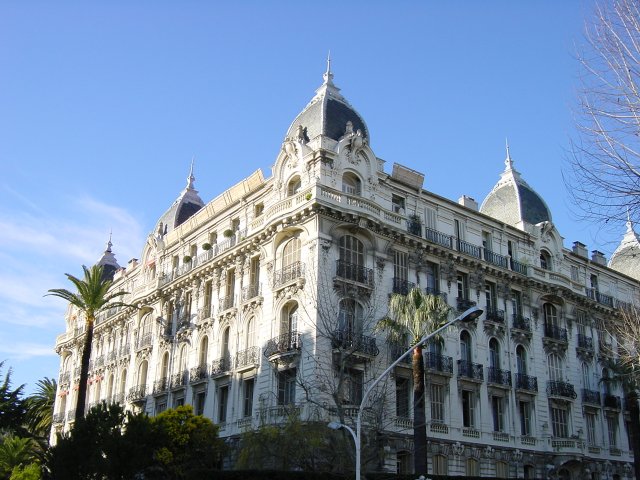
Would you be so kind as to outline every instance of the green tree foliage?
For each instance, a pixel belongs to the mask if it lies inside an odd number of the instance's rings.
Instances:
[[[75,293],[65,289],[50,289],[47,294],[61,298],[77,308],[83,315],[85,319],[85,337],[82,352],[80,378],[75,415],[76,419],[83,418],[85,411],[85,403],[88,378],[89,364],[92,346],[94,324],[98,314],[112,307],[127,305],[117,299],[128,293],[123,291],[117,292],[109,292],[113,281],[105,277],[102,265],[95,265],[90,268],[83,266],[84,276],[82,280],[70,274],[65,274],[70,282],[77,288]]]
[[[32,435],[44,439],[48,439],[52,424],[53,413],[57,384],[56,380],[46,377],[37,382],[36,391],[25,400],[26,412],[26,423],[28,428]]]
[[[354,451],[353,440],[343,434],[348,432],[330,430],[323,422],[302,422],[296,415],[291,415],[283,426],[265,425],[256,430],[247,432],[242,435],[240,451],[236,465],[236,469],[265,469],[289,471],[294,470],[301,470],[307,472],[338,472],[353,471],[354,467],[352,457],[344,453]]]
[[[31,463],[23,467],[15,467],[11,475],[9,480],[41,480],[41,468],[39,464],[35,463]]]
[[[208,418],[194,414],[191,405],[185,405],[164,412],[152,419],[152,421],[162,446],[155,451],[155,458],[171,479],[197,478],[199,472],[204,472],[216,469],[220,465],[224,448],[224,443],[218,436],[218,426],[214,425]]]
[[[5,432],[23,432],[22,426],[24,422],[25,412],[25,407],[23,397],[22,399],[24,384],[13,389],[11,379],[12,370],[9,368],[5,374],[4,379],[0,385],[0,433]],[[0,372],[4,365],[4,361],[0,363]]]
[[[33,440],[28,438],[23,438],[12,435],[6,435],[0,444],[0,479],[8,479],[15,467],[23,467],[33,462],[35,459]]]

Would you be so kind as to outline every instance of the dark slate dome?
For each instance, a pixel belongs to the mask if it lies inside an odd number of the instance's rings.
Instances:
[[[480,211],[509,225],[516,226],[522,222],[534,225],[546,221],[551,222],[552,218],[549,208],[541,197],[523,180],[518,172],[513,167],[513,162],[510,157],[507,146],[507,157],[505,161],[506,167],[499,181],[482,203]]]
[[[102,280],[113,280],[115,274],[117,270],[121,268],[118,263],[112,251],[112,243],[110,238],[107,244],[107,247],[102,256],[95,265],[103,266]]]
[[[156,226],[155,234],[165,235],[186,221],[204,206],[204,203],[193,186],[195,179],[193,172],[193,164],[187,179],[187,186],[181,193],[171,206],[160,218]]]
[[[633,227],[630,218],[627,223],[627,231],[620,244],[610,258],[608,266],[613,269],[636,279],[640,280],[640,240]]]
[[[337,141],[344,135],[347,129],[347,123],[351,121],[351,127],[354,133],[360,130],[363,137],[369,138],[368,129],[363,119],[340,93],[340,89],[333,84],[333,75],[330,69],[329,61],[327,70],[323,75],[324,82],[318,89],[313,99],[294,120],[288,130],[286,138],[296,138],[300,137],[305,141],[311,140],[319,135],[324,135]]]

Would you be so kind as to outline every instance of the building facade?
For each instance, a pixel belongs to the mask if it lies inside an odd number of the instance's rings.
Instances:
[[[517,172],[508,150],[503,173],[480,207],[469,196],[453,202],[423,189],[423,174],[395,163],[389,174],[371,148],[366,122],[339,92],[329,68],[315,96],[291,124],[268,179],[259,170],[206,204],[195,189],[192,168],[185,189],[161,217],[137,259],[120,268],[109,244],[100,262],[114,271],[115,288],[128,292],[125,301],[135,307],[110,310],[96,321],[87,402],[114,401],[151,415],[186,403],[221,426],[220,434],[231,442],[248,429],[284,422],[292,412],[304,420],[354,422],[364,388],[408,347],[389,343],[374,324],[387,313],[389,295],[417,288],[443,297],[456,312],[477,305],[485,311],[478,321],[449,328],[443,345],[426,346],[428,459],[429,474],[539,478],[633,478],[628,419],[622,391],[599,381],[610,374],[602,363],[615,352],[616,341],[605,327],[618,318],[620,308],[639,301],[640,243],[632,225],[608,265],[600,251],[589,255],[581,242],[567,250],[544,201]],[[411,364],[402,362],[373,395],[363,422],[382,444],[376,469],[409,473],[412,463]],[[85,320],[69,307],[65,331],[56,340],[60,372],[53,433],[67,430],[72,424]]]

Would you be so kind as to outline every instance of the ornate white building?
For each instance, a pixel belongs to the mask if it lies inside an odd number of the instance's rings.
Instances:
[[[622,392],[598,381],[606,374],[601,360],[615,350],[615,341],[603,327],[616,319],[620,307],[639,300],[640,243],[631,226],[608,266],[600,251],[589,256],[580,242],[567,250],[545,203],[515,169],[507,148],[506,168],[480,208],[469,196],[453,202],[423,189],[423,174],[395,163],[388,174],[370,146],[370,133],[363,119],[343,97],[327,69],[322,86],[290,126],[268,179],[259,170],[206,204],[198,194],[191,171],[185,189],[158,222],[139,258],[120,268],[109,246],[100,262],[115,271],[115,288],[129,292],[125,300],[138,308],[114,309],[97,320],[87,402],[116,401],[153,415],[186,402],[221,426],[220,435],[234,440],[246,429],[282,422],[293,412],[309,420],[353,422],[363,390],[407,346],[389,345],[383,333],[374,332],[375,321],[386,315],[389,296],[416,286],[444,298],[458,312],[476,304],[486,312],[476,322],[451,328],[442,347],[429,346],[425,357],[427,368],[426,420],[429,439],[429,473],[534,478],[632,478],[632,458]],[[376,469],[407,472],[412,466],[411,376],[409,363],[402,363],[376,393],[365,419],[365,429],[374,427],[383,446]],[[61,360],[54,433],[72,425],[84,321],[71,307],[66,315],[66,331],[55,340]]]

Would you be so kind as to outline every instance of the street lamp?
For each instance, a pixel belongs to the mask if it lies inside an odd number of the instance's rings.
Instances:
[[[354,440],[356,457],[355,462],[355,480],[360,480],[361,462],[361,426],[362,414],[364,407],[369,395],[375,386],[401,362],[405,356],[409,354],[418,346],[423,344],[458,321],[472,321],[478,318],[484,311],[478,307],[474,306],[465,311],[460,315],[429,334],[425,335],[422,339],[397,358],[364,392],[358,412],[356,423],[356,431],[354,432],[352,428],[341,423],[333,421],[328,424],[329,428],[336,430],[343,428],[349,431]]]

